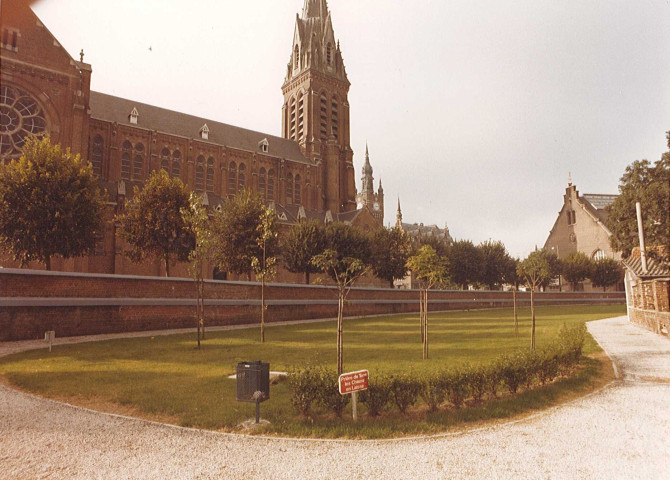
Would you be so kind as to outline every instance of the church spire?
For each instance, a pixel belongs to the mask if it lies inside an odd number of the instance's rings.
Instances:
[[[305,1],[302,13],[302,19],[304,20],[310,18],[318,18],[325,19],[329,14],[328,8],[326,0],[305,0]]]
[[[396,227],[402,229],[402,215],[399,197],[398,195],[397,207],[396,220]]]

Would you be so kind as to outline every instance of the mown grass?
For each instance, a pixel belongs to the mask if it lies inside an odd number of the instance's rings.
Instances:
[[[194,334],[138,338],[58,346],[50,353],[45,350],[27,352],[0,359],[0,373],[10,384],[34,393],[104,410],[118,411],[186,426],[237,432],[239,423],[254,416],[254,405],[235,401],[235,380],[229,378],[239,361],[260,359],[270,362],[272,370],[285,370],[310,363],[335,365],[335,323],[331,321],[271,328],[266,331],[266,343],[260,345],[258,328],[210,333],[201,350],[196,350]],[[409,369],[422,372],[456,363],[486,363],[515,348],[528,348],[530,321],[527,310],[520,312],[520,336],[514,336],[511,309],[461,312],[432,313],[429,319],[431,360],[422,362],[418,315],[403,315],[344,320],[344,364],[347,371],[367,368],[372,376],[380,372],[390,373]],[[286,381],[272,386],[270,400],[261,405],[262,416],[272,423],[256,432],[271,434],[323,437],[373,438],[441,432],[458,427],[509,418],[541,409],[581,395],[606,383],[611,377],[610,367],[594,340],[589,335],[583,352],[588,355],[577,372],[548,386],[492,400],[460,410],[443,410],[428,414],[420,404],[403,417],[391,410],[377,419],[366,418],[364,404],[360,421],[354,424],[349,418],[337,419],[324,413],[307,419],[298,416],[291,405]],[[625,314],[623,305],[541,307],[537,309],[537,347],[552,342],[561,325],[573,326],[587,321]]]

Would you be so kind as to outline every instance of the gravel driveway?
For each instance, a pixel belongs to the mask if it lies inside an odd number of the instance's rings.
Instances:
[[[461,478],[508,479],[670,479],[670,340],[628,324],[626,316],[588,323],[589,330],[616,363],[622,379],[599,392],[524,420],[460,433],[417,439],[378,441],[319,441],[257,438],[187,429],[95,412],[24,394],[0,385],[0,479],[295,479],[446,479]],[[0,355],[10,349],[11,345],[0,344]]]

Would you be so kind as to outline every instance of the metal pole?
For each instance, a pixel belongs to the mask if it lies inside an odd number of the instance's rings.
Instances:
[[[358,417],[357,412],[357,392],[353,392],[352,395],[352,412],[353,420],[357,422]]]

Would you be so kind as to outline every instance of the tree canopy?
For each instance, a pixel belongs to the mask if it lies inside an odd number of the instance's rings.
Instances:
[[[585,254],[581,252],[573,252],[565,258],[561,260],[561,273],[571,285],[574,292],[575,291],[579,283],[588,278],[592,271],[593,265],[593,260]]]
[[[62,151],[60,145],[52,145],[49,138],[30,137],[26,140],[21,157],[6,164],[0,163],[0,243],[22,266],[31,261],[40,261],[50,270],[52,257],[70,258],[94,252],[97,239],[101,234],[104,203],[90,163],[84,160],[78,155],[71,154],[70,150]]]
[[[340,276],[345,275],[345,282],[351,276],[347,273],[354,260],[358,260],[361,264],[365,266],[369,265],[371,250],[369,238],[357,229],[350,225],[339,222],[328,223],[325,229],[325,250],[330,250],[328,261],[329,267],[327,271],[320,267],[320,270],[328,274],[334,281],[338,282],[335,272],[339,272]]]
[[[669,232],[670,202],[670,131],[667,136],[669,151],[664,153],[661,158],[652,165],[648,160],[638,160],[628,166],[620,180],[619,195],[613,203],[607,207],[608,214],[606,225],[612,233],[610,240],[612,246],[616,251],[620,251],[624,257],[629,256],[633,248],[638,246],[638,234],[635,202],[641,202],[644,233],[647,246],[664,246],[670,244]]]
[[[309,274],[318,272],[319,270],[312,262],[313,256],[323,253],[325,246],[325,227],[314,219],[309,221],[302,221],[292,226],[281,242],[281,255],[287,269],[292,273],[305,273],[305,283],[309,284]]]
[[[259,239],[263,231],[263,220],[266,208],[260,197],[245,189],[223,204],[221,210],[214,215],[212,221],[212,228],[214,236],[212,251],[213,262],[223,271],[246,275],[251,278],[253,259],[257,262],[263,258],[263,249],[259,243]],[[275,257],[278,250],[278,243],[274,235],[266,241],[265,252],[266,258]]]
[[[502,242],[498,241],[489,240],[477,246],[482,251],[483,261],[483,266],[479,280],[482,284],[487,285],[490,290],[494,290],[505,282],[511,280],[510,283],[514,283],[514,276],[510,274],[512,268],[516,268],[516,265]]]
[[[170,276],[170,260],[189,261],[189,255],[195,246],[195,237],[190,227],[182,215],[182,210],[189,208],[189,191],[179,178],[171,178],[164,170],[152,171],[146,185],[140,190],[136,185],[132,198],[125,207],[124,213],[116,218],[121,223],[121,235],[127,242],[130,248],[124,253],[134,262],[139,263],[149,257],[157,257],[164,262],[166,276]]]
[[[612,258],[607,257],[594,261],[589,276],[594,287],[603,287],[603,292],[608,287],[615,285],[622,280],[624,272],[620,262]]]
[[[474,284],[479,282],[482,277],[482,273],[484,270],[484,255],[481,249],[477,248],[470,240],[460,240],[455,242],[448,248],[448,254],[449,266],[452,280],[463,289],[466,290],[469,284]]]
[[[371,238],[371,263],[373,272],[378,278],[388,281],[392,289],[393,287],[393,280],[404,278],[407,272],[406,264],[411,252],[411,243],[408,235],[401,229],[396,227],[389,229],[382,227],[374,232]]]

